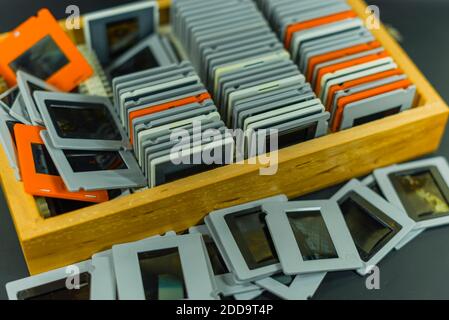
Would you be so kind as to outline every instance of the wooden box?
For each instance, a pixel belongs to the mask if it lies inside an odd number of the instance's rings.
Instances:
[[[383,28],[372,32],[391,54],[399,65],[416,85],[419,93],[417,107],[403,113],[284,149],[279,152],[279,172],[273,176],[259,176],[259,165],[231,165],[193,176],[149,190],[48,219],[43,219],[38,212],[34,198],[26,193],[21,182],[17,182],[2,149],[0,152],[0,174],[3,188],[30,273],[35,274],[87,259],[94,253],[110,248],[114,244],[137,240],[170,230],[180,232],[200,222],[212,210],[242,203],[282,193],[286,194],[291,198],[324,188],[370,172],[376,168],[408,160],[435,151],[439,146],[446,124],[449,111],[443,100],[387,31]],[[347,0],[360,15],[364,18],[366,5],[362,0]],[[167,22],[169,1],[161,1],[161,21]],[[70,34],[79,43],[83,41],[82,31]]]

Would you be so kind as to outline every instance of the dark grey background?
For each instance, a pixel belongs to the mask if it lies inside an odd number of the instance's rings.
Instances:
[[[401,250],[391,254],[379,264],[381,275],[381,289],[369,291],[365,287],[365,279],[352,272],[329,273],[315,296],[318,299],[449,299],[449,227],[427,231],[417,239]],[[381,19],[386,23],[394,26],[403,36],[403,46],[411,57],[445,100],[449,102],[449,42],[447,30],[449,30],[449,0],[370,0],[370,4],[378,5],[381,10]],[[89,0],[49,0],[45,1],[17,0],[0,0],[0,33],[11,29],[41,8],[48,7],[59,18],[64,18],[66,5],[77,4],[83,13],[133,1]],[[11,218],[2,192],[0,198],[0,299],[7,299],[4,286],[7,282],[28,276],[27,270]],[[328,198],[338,190],[338,186],[304,197],[313,199]],[[438,155],[448,156],[449,133],[446,134]]]

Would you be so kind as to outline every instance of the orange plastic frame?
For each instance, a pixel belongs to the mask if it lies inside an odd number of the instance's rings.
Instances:
[[[382,72],[372,75],[353,80],[340,84],[334,85],[330,88],[328,93],[326,107],[326,111],[330,111],[330,108],[332,104],[334,94],[339,91],[349,89],[359,85],[365,84],[371,82],[389,77],[403,74],[403,71],[400,69],[391,70]]]
[[[322,63],[340,58],[351,55],[381,47],[381,44],[377,41],[371,41],[373,42],[366,43],[359,45],[346,48],[332,52],[320,55],[313,57],[309,60],[309,63],[307,71],[307,78],[309,82],[311,82],[315,67],[319,64]]]
[[[288,27],[286,31],[285,38],[285,48],[290,49],[292,39],[294,33],[322,25],[331,23],[350,18],[354,18],[358,16],[354,11],[350,10],[339,13],[319,18],[314,19],[299,23],[293,24]]]
[[[375,54],[366,56],[348,61],[341,63],[339,63],[329,66],[323,68],[318,71],[317,78],[314,89],[315,93],[320,96],[323,89],[321,86],[321,80],[326,74],[336,72],[336,71],[348,68],[366,63],[391,56],[385,51]]]
[[[0,44],[0,73],[4,78],[10,87],[16,85],[16,75],[13,69],[9,65],[24,53],[45,37],[50,36],[68,60],[68,63],[47,79],[42,79],[61,90],[67,92],[72,90],[93,74],[93,70],[61,27],[52,15],[47,9],[43,9],[38,12],[37,16],[33,16],[13,30]]]
[[[68,191],[61,177],[52,175],[37,173],[34,164],[34,159],[32,149],[32,144],[36,144],[45,145],[40,136],[40,131],[46,129],[42,127],[19,124],[14,125],[14,131],[16,139],[19,165],[25,191],[31,195],[71,200],[75,200],[96,203],[108,201],[109,197],[106,190],[86,192],[82,191],[78,192],[72,192]]]
[[[412,82],[407,79],[396,82],[380,87],[361,92],[353,95],[341,98],[337,103],[334,120],[331,127],[332,132],[338,131],[342,120],[344,108],[349,104],[382,94],[401,89],[405,89],[412,85]]]
[[[154,106],[143,109],[132,111],[129,116],[129,130],[130,140],[133,145],[133,138],[132,121],[137,118],[154,113],[166,110],[173,108],[182,106],[193,103],[201,103],[206,100],[211,99],[209,93],[202,93],[202,94],[174,101],[169,102],[164,104]]]

